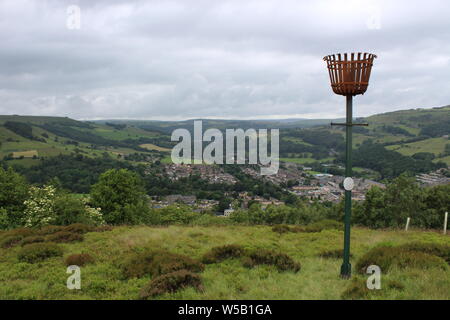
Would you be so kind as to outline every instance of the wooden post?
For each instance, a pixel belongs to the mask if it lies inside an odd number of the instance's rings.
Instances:
[[[444,219],[444,223],[443,234],[446,235],[447,231],[447,226],[448,216],[448,212],[445,212]]]
[[[410,222],[410,217],[408,217],[407,220],[405,228],[405,231],[408,231],[409,226]]]

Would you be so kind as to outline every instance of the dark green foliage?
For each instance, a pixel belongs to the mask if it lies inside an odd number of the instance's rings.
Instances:
[[[397,247],[390,247],[383,246],[379,247],[376,247],[372,249],[359,259],[356,265],[356,270],[361,273],[365,273],[369,265],[378,265],[383,273],[387,273],[391,267],[396,266],[400,268],[405,268],[409,267],[426,269],[429,268],[440,268],[444,270],[447,268],[446,262],[441,258],[437,256],[417,251],[412,251],[407,248]]]
[[[141,289],[139,296],[141,299],[145,299],[166,293],[171,293],[187,287],[193,287],[198,290],[202,292],[203,288],[200,276],[196,274],[186,270],[179,270],[170,273],[161,275],[155,278],[151,281],[146,286]]]
[[[124,264],[122,268],[124,276],[127,278],[141,277],[146,275],[150,275],[153,277],[163,274],[184,269],[193,272],[201,272],[204,268],[203,264],[189,257],[161,250],[155,251],[147,251],[135,254],[128,259]]]
[[[63,250],[57,244],[49,242],[50,243],[37,243],[29,244],[21,248],[21,249],[18,253],[18,257],[19,261],[24,262],[33,263],[41,261],[51,257],[62,256],[63,254]]]
[[[93,257],[90,255],[86,253],[82,253],[80,254],[73,254],[69,256],[65,259],[65,264],[68,266],[73,265],[80,266],[80,267],[90,263],[93,263],[94,261]]]
[[[25,176],[30,183],[43,184],[48,183],[52,178],[57,177],[60,181],[62,187],[75,193],[88,193],[91,185],[98,181],[100,174],[110,169],[126,168],[131,170],[137,170],[132,165],[126,162],[114,160],[110,158],[92,158],[81,155],[58,155],[60,156],[51,157],[40,160],[39,164],[29,167],[18,167],[17,170]]]
[[[32,129],[31,125],[28,124],[23,122],[7,121],[4,123],[4,127],[20,136],[21,136],[27,139],[33,139]]]
[[[353,220],[355,223],[374,228],[399,227],[403,227],[407,218],[410,217],[412,226],[426,228],[441,228],[443,219],[443,213],[450,210],[450,185],[445,185],[428,188],[420,188],[413,177],[409,177],[405,175],[401,175],[388,184],[386,189],[382,189],[377,187],[373,187],[367,192],[365,201],[361,204],[355,206]]]
[[[411,137],[415,135],[412,134],[408,131],[400,127],[388,125],[384,125],[380,128],[384,131],[391,134],[396,135],[403,135]]]
[[[339,249],[332,249],[323,251],[318,254],[319,257],[330,259],[339,259],[343,258],[343,248]],[[350,254],[350,258],[351,257],[354,255]]]
[[[149,212],[148,201],[142,182],[138,175],[131,171],[123,169],[118,170],[112,169],[101,174],[98,182],[91,187],[91,199],[93,205],[102,209],[103,216],[106,222],[110,224],[136,224],[144,221]]]
[[[22,246],[33,243],[36,243],[45,242],[45,238],[42,236],[30,236],[23,238],[20,243],[21,245]]]
[[[80,234],[66,231],[60,231],[53,234],[47,236],[46,240],[51,242],[66,243],[71,242],[82,241],[84,237]]]
[[[370,140],[363,143],[358,149],[354,150],[353,157],[353,166],[359,166],[377,171],[380,173],[382,178],[394,178],[403,173],[415,174],[432,171],[445,166],[441,164],[433,162],[429,160],[418,160],[408,156],[403,155],[395,151],[386,149],[383,145],[374,143]],[[340,154],[340,161],[344,162],[344,156]]]
[[[274,225],[276,226],[272,227],[272,231],[280,234],[289,232],[290,231],[290,227],[287,225]]]
[[[70,194],[63,193],[56,198],[54,206],[55,210],[56,219],[55,224],[60,225],[68,225],[76,223],[81,224],[81,222],[87,222],[88,218],[86,216],[86,208],[84,203],[81,198],[76,198]]]
[[[423,135],[431,137],[438,137],[444,135],[449,134],[449,126],[450,120],[447,115],[447,117],[436,122],[425,126],[421,129],[420,135]]]
[[[226,245],[213,248],[203,256],[202,261],[204,264],[218,263],[224,260],[232,258],[241,258],[246,254],[246,250],[242,246],[234,244],[229,244],[231,245]]]
[[[266,265],[273,265],[280,271],[290,271],[297,272],[301,270],[301,265],[293,260],[293,259],[284,253],[280,253],[270,250],[261,249],[250,252],[244,261],[244,266],[251,268],[255,266],[263,264]]]
[[[28,185],[23,177],[19,174],[15,172],[12,168],[4,169],[1,165],[0,168],[0,229],[7,229],[16,228],[22,225],[24,208],[25,208],[24,203],[28,196]]]

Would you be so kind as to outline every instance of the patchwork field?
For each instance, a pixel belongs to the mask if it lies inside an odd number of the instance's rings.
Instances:
[[[23,258],[23,249],[20,245],[0,249],[0,299],[139,299],[141,290],[153,279],[149,274],[124,277],[124,270],[138,273],[146,268],[137,262],[124,269],[129,258],[151,250],[186,256],[197,261],[205,261],[204,256],[214,247],[234,244],[251,251],[260,253],[269,250],[288,255],[295,264],[300,264],[300,271],[282,270],[273,265],[259,264],[249,267],[246,258],[232,258],[205,264],[203,271],[197,273],[195,280],[201,281],[201,286],[184,288],[172,293],[163,293],[150,297],[154,299],[339,299],[343,298],[368,299],[450,299],[450,270],[444,260],[434,256],[426,263],[410,260],[397,261],[387,272],[381,273],[381,290],[366,290],[365,285],[368,275],[357,272],[356,267],[358,261],[370,250],[378,245],[397,246],[417,242],[436,245],[450,245],[450,237],[435,232],[413,231],[408,232],[389,230],[378,231],[354,227],[352,235],[352,247],[354,274],[352,281],[339,278],[340,258],[335,258],[331,252],[342,247],[343,232],[336,230],[324,230],[320,232],[274,232],[270,226],[193,226],[143,227],[117,227],[110,231],[85,233],[83,241],[57,244],[63,250],[60,256],[51,257],[35,263],[26,262]],[[93,260],[81,268],[81,290],[69,290],[66,286],[67,277],[65,259],[71,254],[88,253]]]

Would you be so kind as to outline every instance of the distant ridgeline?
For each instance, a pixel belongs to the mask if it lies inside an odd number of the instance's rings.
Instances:
[[[176,143],[169,140],[173,129],[184,128],[192,130],[194,120],[180,121],[111,120],[93,121],[81,121],[60,117],[0,116],[0,157],[5,165],[21,166],[23,171],[32,170],[26,175],[33,181],[41,183],[51,176],[51,170],[46,171],[45,166],[51,167],[62,174],[67,169],[67,175],[72,176],[74,188],[81,192],[86,190],[87,181],[78,183],[74,171],[58,164],[57,169],[50,159],[60,155],[84,159],[80,167],[83,171],[91,168],[93,173],[111,166],[112,162],[106,165],[106,161],[114,161],[114,166],[130,166],[134,168],[141,164],[152,163],[153,168],[170,161],[170,151]],[[450,106],[430,109],[413,109],[379,114],[355,121],[368,123],[369,127],[355,127],[353,141],[355,175],[363,175],[370,171],[371,179],[391,179],[405,172],[415,175],[450,165]],[[203,120],[204,129],[217,128],[223,132],[227,129],[280,129],[280,157],[282,162],[299,164],[311,168],[316,172],[341,173],[338,168],[343,164],[345,148],[345,132],[343,128],[328,126],[332,119],[254,120]],[[64,158],[70,164],[75,162]]]

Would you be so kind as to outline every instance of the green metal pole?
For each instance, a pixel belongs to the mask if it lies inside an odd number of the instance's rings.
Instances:
[[[345,225],[344,236],[344,252],[343,263],[341,267],[341,278],[350,278],[351,274],[350,253],[350,232],[351,210],[351,198],[352,194],[351,190],[345,190],[345,216],[344,221]],[[345,177],[352,177],[352,159],[351,155],[352,149],[352,95],[348,95],[346,98],[346,162]]]

